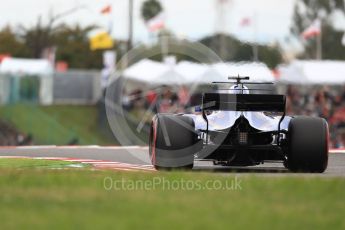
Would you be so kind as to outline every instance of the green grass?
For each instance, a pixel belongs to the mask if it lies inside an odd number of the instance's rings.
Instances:
[[[168,187],[168,183],[179,181],[198,183],[204,185],[209,181],[218,181],[223,184],[233,181],[236,175],[222,176],[209,174],[180,172],[160,173],[130,173],[107,171],[73,170],[21,169],[22,170],[0,168],[0,204],[1,229],[25,229],[29,228],[42,229],[215,229],[301,229],[345,229],[345,201],[344,197],[345,185],[345,180],[338,178],[302,178],[292,177],[276,178],[240,176],[242,190],[186,190],[180,189],[174,190],[162,189]],[[150,190],[139,189],[135,190],[112,189],[108,191],[103,187],[104,179],[109,177],[113,181],[126,181],[127,186],[130,182],[152,182],[162,180],[166,181]]]
[[[34,138],[35,144],[48,144],[65,145],[74,138],[79,138],[79,144],[86,145],[94,144],[103,145],[112,145],[116,143],[114,139],[102,133],[98,126],[98,112],[96,106],[40,106],[17,104],[19,105],[4,106],[0,108],[0,117],[12,123],[19,131],[26,133],[31,133]]]
[[[18,158],[20,159],[0,159],[0,169],[30,169],[34,168],[35,169],[40,168],[44,168],[57,169],[71,167],[71,165],[83,167],[90,167],[86,164],[79,164],[70,162],[54,160],[33,159],[25,159]]]
[[[88,168],[91,166],[88,164],[76,163],[72,162],[55,160],[33,159],[17,158],[11,159],[10,157],[9,159],[3,158],[5,159],[0,159],[0,169],[53,169],[74,168]]]

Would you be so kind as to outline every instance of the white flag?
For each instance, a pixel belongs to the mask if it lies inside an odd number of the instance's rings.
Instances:
[[[345,46],[345,32],[342,39],[342,45]]]

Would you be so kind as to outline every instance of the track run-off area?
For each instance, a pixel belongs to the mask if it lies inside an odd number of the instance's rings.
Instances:
[[[19,147],[0,147],[0,158],[28,158],[43,159],[60,160],[81,163],[86,163],[91,165],[97,169],[109,169],[125,171],[155,171],[150,162],[148,151],[148,147],[132,146],[125,147],[77,146],[23,146]],[[285,169],[283,165],[279,163],[266,163],[262,165],[251,167],[230,167],[214,166],[212,162],[206,161],[196,161],[193,171],[228,174],[237,173],[261,175],[286,176],[304,176],[308,175],[323,176],[345,177],[345,149],[335,149],[329,151],[329,158],[328,167],[325,173],[321,174],[301,174],[291,173]]]

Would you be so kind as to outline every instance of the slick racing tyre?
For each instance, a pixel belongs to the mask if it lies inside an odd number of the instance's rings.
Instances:
[[[328,144],[329,132],[328,125],[325,119],[320,118],[302,117],[296,117],[291,120],[289,125],[288,138],[288,153],[287,166],[291,171],[296,172],[304,172],[321,173],[325,171],[327,167],[328,163]]]
[[[158,114],[153,119],[151,126],[149,146],[149,151],[152,164],[157,169],[189,169],[193,168],[194,160],[194,155],[196,152],[197,135],[195,131],[195,126],[194,121],[192,118],[180,115]]]

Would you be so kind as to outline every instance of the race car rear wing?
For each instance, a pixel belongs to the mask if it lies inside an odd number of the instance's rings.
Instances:
[[[203,96],[202,106],[202,110],[212,110],[235,111],[252,111],[275,112],[285,112],[286,102],[286,97],[283,95],[256,94],[227,94],[209,93],[205,93]]]
[[[248,111],[273,112],[279,112],[283,113],[279,122],[278,127],[278,132],[277,145],[280,146],[281,132],[281,124],[285,117],[286,113],[286,97],[283,95],[257,94],[228,94],[208,93],[203,94],[202,109],[202,114],[203,118],[206,122],[206,131],[207,139],[206,144],[208,144],[208,134],[209,124],[207,116],[205,111],[210,110],[236,111]]]

